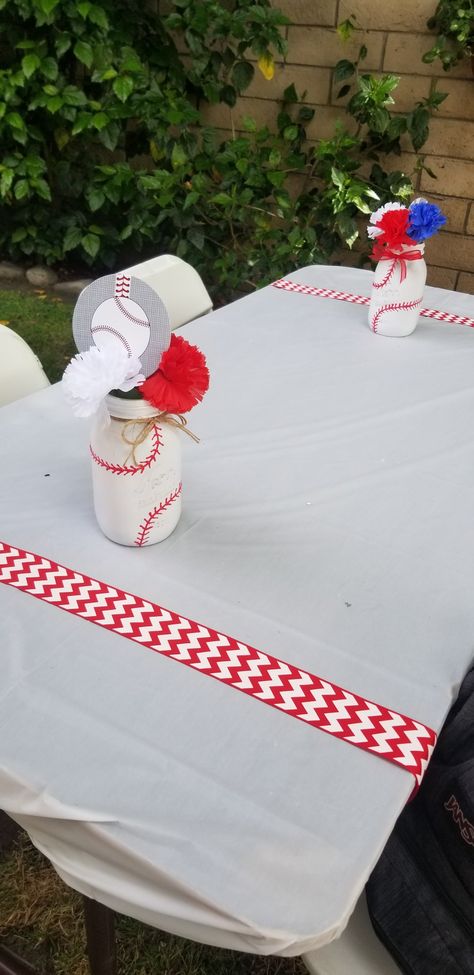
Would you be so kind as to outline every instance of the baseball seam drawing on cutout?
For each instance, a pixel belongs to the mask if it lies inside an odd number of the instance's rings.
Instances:
[[[106,332],[114,335],[125,348],[127,351],[129,357],[131,357],[132,353],[131,347],[124,336],[122,336],[120,332],[112,326],[104,324],[98,325],[91,325],[91,334],[102,332]]]
[[[128,318],[132,323],[149,328],[151,327],[147,319],[145,320],[139,318],[132,315],[126,307],[125,307],[118,296],[114,296],[114,300],[116,305],[124,316]]]

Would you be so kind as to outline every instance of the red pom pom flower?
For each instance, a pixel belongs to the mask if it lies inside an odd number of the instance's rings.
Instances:
[[[395,248],[405,244],[413,244],[412,240],[407,234],[409,219],[409,214],[408,209],[404,208],[393,210],[387,210],[375,226],[380,230],[380,235],[376,238],[378,243],[383,243],[391,248]]]
[[[163,353],[158,369],[141,384],[140,390],[144,398],[161,412],[180,414],[187,412],[200,402],[209,386],[209,373],[204,354],[195,346],[173,332],[169,348]]]

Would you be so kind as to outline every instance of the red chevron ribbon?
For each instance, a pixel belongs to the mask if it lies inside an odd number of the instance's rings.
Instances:
[[[0,583],[13,587],[127,638],[145,647],[190,667],[331,735],[397,764],[414,775],[418,787],[436,742],[436,733],[420,722],[348,691],[331,682],[267,654],[167,609],[58,564],[45,558],[0,542]]]
[[[323,288],[314,287],[297,283],[289,279],[280,279],[272,283],[272,286],[278,289],[306,295],[339,300],[364,305],[370,305],[370,297],[339,291]],[[420,311],[420,316],[448,323],[466,325],[470,327],[474,327],[474,319],[472,318],[434,309],[422,308]]]

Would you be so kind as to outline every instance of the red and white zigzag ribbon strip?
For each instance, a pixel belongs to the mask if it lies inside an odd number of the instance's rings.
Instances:
[[[364,305],[370,305],[370,297],[345,292],[299,284],[288,279],[281,279],[273,283],[274,287],[290,292],[294,292],[306,295],[334,299]],[[454,324],[466,325],[470,327],[474,327],[474,319],[466,316],[462,316],[447,312],[434,309],[422,308],[420,311],[420,316]]]
[[[13,587],[127,638],[153,651],[180,662],[308,724],[398,765],[413,774],[419,784],[436,742],[436,734],[432,729],[402,714],[352,693],[335,684],[141,598],[81,574],[42,557],[0,542],[0,583]]]

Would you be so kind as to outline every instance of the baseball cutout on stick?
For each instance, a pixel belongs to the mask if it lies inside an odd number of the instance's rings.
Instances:
[[[164,351],[169,347],[171,335],[169,316],[163,302],[151,287],[139,279],[119,272],[99,278],[81,292],[73,313],[73,335],[79,352],[86,352],[94,345],[105,352],[109,348],[122,347],[130,357],[135,356],[141,360],[143,374],[147,376],[155,372]]]

